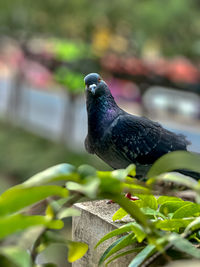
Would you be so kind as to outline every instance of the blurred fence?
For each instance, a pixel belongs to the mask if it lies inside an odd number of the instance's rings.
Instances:
[[[0,83],[0,117],[5,121],[24,128],[34,133],[49,139],[66,145],[75,151],[79,151],[84,150],[84,141],[87,131],[87,120],[85,102],[86,101],[81,90],[77,95],[69,91],[66,86],[62,88],[53,83],[45,87],[38,87],[27,81],[23,76],[19,67],[17,71],[9,71],[5,73],[1,70]],[[198,95],[190,92],[185,91],[169,90],[163,87],[149,87],[141,97],[138,88],[131,83],[126,81],[120,82],[120,79],[113,79],[108,83],[117,100],[128,112],[132,112],[141,115],[142,106],[148,115],[150,115],[153,119],[160,120],[164,126],[175,132],[184,134],[192,143],[189,149],[200,152],[200,128],[199,124],[200,112],[200,100]],[[126,96],[128,91],[128,97],[122,97],[123,89],[127,89]],[[24,70],[31,66],[25,64]],[[132,86],[127,86],[128,83]]]
[[[85,100],[83,96],[76,97],[72,103],[65,91],[60,89],[52,89],[39,90],[36,88],[31,87],[25,83],[20,84],[20,86],[16,86],[16,80],[11,79],[9,78],[1,77],[0,82],[0,115],[3,120],[11,122],[11,123],[22,127],[36,134],[55,141],[65,143],[75,150],[81,150],[84,148],[83,141],[86,135],[87,127],[87,121],[85,105]]]

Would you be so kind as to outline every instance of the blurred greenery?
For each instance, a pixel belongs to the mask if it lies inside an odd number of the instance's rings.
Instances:
[[[65,87],[69,93],[78,94],[82,93],[83,91],[82,86],[83,88],[83,83],[84,75],[72,71],[65,67],[62,67],[61,65],[61,67],[57,69],[55,75],[54,73],[55,79],[55,80]]]
[[[120,44],[123,44],[123,53],[136,53],[140,54],[147,46],[153,46],[160,50],[164,55],[172,55],[183,54],[194,59],[200,54],[199,44],[200,40],[200,34],[199,27],[200,23],[199,14],[200,5],[198,0],[166,0],[165,2],[158,0],[133,0],[116,0],[112,1],[112,5],[106,0],[95,2],[88,0],[60,0],[56,1],[48,0],[44,1],[18,0],[15,1],[9,0],[0,2],[0,33],[6,35],[11,35],[18,39],[27,39],[34,35],[54,36],[81,40],[95,44],[97,43],[101,34],[100,42],[104,48],[115,48],[120,50]]]
[[[21,129],[1,123],[0,124],[1,129],[0,134],[0,164],[1,182],[5,179],[11,179],[12,183],[16,183],[16,178],[20,181],[24,180],[38,172],[51,166],[63,162],[68,162],[76,166],[85,163],[91,164],[95,166],[100,169],[110,169],[104,163],[93,156],[93,157],[83,152],[83,153],[78,152],[76,153],[71,151],[66,147],[61,144],[55,143],[45,139],[41,137],[36,136],[25,131]]]
[[[23,267],[40,266],[36,264],[38,256],[52,244],[61,244],[68,248],[68,261],[73,262],[81,258],[88,251],[88,244],[72,241],[58,231],[63,228],[64,224],[63,218],[79,215],[71,207],[74,203],[87,200],[104,199],[113,199],[121,208],[113,215],[113,220],[119,220],[128,215],[132,216],[132,221],[107,234],[97,243],[96,247],[110,238],[119,236],[105,251],[99,259],[99,265],[107,261],[106,265],[122,255],[133,253],[133,258],[129,266],[139,267],[143,263],[152,263],[164,254],[168,256],[169,250],[174,251],[176,256],[176,251],[181,251],[180,258],[186,257],[200,259],[199,247],[200,237],[200,183],[191,178],[191,184],[185,184],[184,180],[188,178],[175,172],[171,173],[164,173],[153,176],[146,182],[142,182],[132,177],[135,173],[135,165],[131,165],[126,168],[112,171],[97,171],[94,167],[87,165],[82,165],[78,168],[67,163],[63,163],[47,169],[35,175],[24,182],[10,188],[0,195],[0,236],[1,242],[5,242],[5,246],[0,247],[0,255],[7,258],[15,266]],[[154,197],[155,192],[159,194],[158,187],[161,179],[165,182],[164,175],[171,175],[173,182],[179,184],[183,181],[183,185],[192,190],[196,195],[195,202],[185,201],[175,196],[177,191],[165,191],[165,196]],[[39,225],[41,227],[34,237],[28,236],[32,241],[31,245],[25,248],[25,244],[17,237],[11,246],[6,243],[6,239],[15,233],[22,235]],[[176,156],[178,162],[187,163],[193,154],[197,165],[200,159],[197,154],[178,152]],[[174,166],[174,152],[163,157],[151,168],[159,169],[159,162]],[[41,215],[36,215],[39,210],[34,214],[27,208],[42,200],[45,212]],[[138,201],[132,201],[124,196],[125,191],[139,197]],[[54,181],[62,181],[63,185],[53,185]],[[186,168],[194,171],[196,167],[187,165]],[[175,257],[170,253],[170,262]],[[167,197],[167,192],[173,195]],[[166,256],[165,262],[169,260]],[[128,249],[131,244],[131,250]],[[0,265],[3,267],[8,265]]]
[[[70,61],[74,61],[79,60],[86,57],[87,56],[89,56],[90,48],[83,43],[77,42],[76,43],[71,41],[71,42],[58,39],[54,39],[53,44],[53,51],[51,52],[55,53],[55,56],[57,59],[69,62]]]

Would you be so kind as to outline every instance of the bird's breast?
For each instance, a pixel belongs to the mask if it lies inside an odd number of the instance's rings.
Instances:
[[[102,138],[109,129],[116,117],[116,116],[113,111],[108,110],[108,112],[104,113],[103,112],[99,113],[100,112],[93,113],[88,116],[88,131],[89,135],[96,139]]]

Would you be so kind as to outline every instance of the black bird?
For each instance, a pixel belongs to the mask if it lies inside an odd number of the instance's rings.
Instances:
[[[129,164],[134,163],[136,167],[137,178],[144,177],[151,166],[158,158],[167,153],[178,150],[187,150],[187,147],[190,143],[183,135],[174,133],[163,128],[159,123],[152,121],[145,117],[140,117],[129,114],[120,108],[116,103],[107,85],[97,73],[90,73],[85,78],[87,107],[88,121],[88,133],[85,142],[86,150],[90,153],[95,154],[99,157],[114,169],[123,168],[127,167]],[[198,179],[200,176],[196,173],[185,171],[180,172],[193,176]]]

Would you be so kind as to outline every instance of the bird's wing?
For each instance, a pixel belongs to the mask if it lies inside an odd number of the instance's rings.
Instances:
[[[122,153],[124,157],[129,158],[132,162],[136,162],[140,164],[151,164],[157,159],[161,156],[169,152],[177,150],[186,150],[189,143],[183,135],[178,135],[169,131],[165,129],[159,124],[148,119],[144,117],[138,117],[125,113],[124,115],[120,115],[115,123],[111,127],[111,141],[116,148],[118,152]]]

